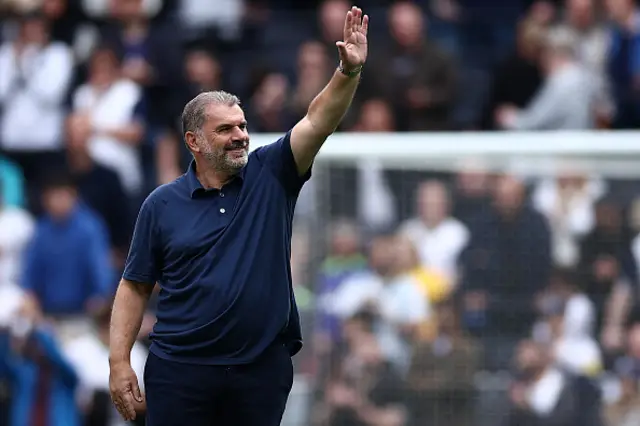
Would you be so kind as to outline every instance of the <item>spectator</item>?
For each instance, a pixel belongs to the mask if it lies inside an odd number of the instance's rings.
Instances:
[[[62,352],[51,325],[46,323],[34,305],[26,304],[13,328],[10,344],[3,347],[4,351],[0,355],[0,370],[6,369],[9,373],[10,383],[15,392],[12,397],[9,426],[23,426],[29,424],[44,424],[52,426],[80,426],[80,418],[74,397],[78,381],[76,373]]]
[[[0,141],[2,149],[21,166],[25,179],[32,189],[29,194],[34,194],[34,186],[52,165],[62,162],[61,149],[64,114],[63,105],[73,73],[73,58],[70,49],[64,44],[49,40],[48,23],[40,12],[34,12],[21,17],[18,34],[15,40],[3,43],[0,47],[0,104],[3,110],[0,120]],[[37,209],[36,200],[32,199],[29,205],[32,209]]]
[[[296,122],[305,115],[309,104],[322,89],[334,70],[334,64],[329,60],[329,56],[321,43],[316,41],[310,41],[301,45],[298,51],[297,64],[297,83],[294,88],[290,101],[292,123]]]
[[[182,70],[183,56],[176,35],[176,23],[171,20],[157,22],[153,26],[150,19],[151,15],[145,8],[145,0],[114,0],[109,3],[111,23],[103,28],[101,39],[102,44],[114,47],[118,58],[122,58],[121,69],[122,77],[133,81],[142,88],[146,107],[145,115],[151,127],[162,127],[169,118],[172,111],[168,110],[166,99],[170,99],[172,92],[180,90],[183,75]]]
[[[594,327],[596,319],[594,306],[579,285],[579,277],[573,270],[565,269],[557,269],[552,276],[550,283],[549,292],[543,299],[543,306],[544,323],[548,337],[543,337],[543,341],[551,344],[553,359],[558,366],[574,374],[583,375],[593,377],[601,373],[604,366],[601,352],[597,342],[594,338]]]
[[[598,18],[597,2],[593,0],[570,0],[566,2],[566,10],[563,26],[574,33],[578,42],[576,49],[577,57],[595,73],[597,74],[599,79],[605,79],[607,52],[607,37],[606,30],[602,25]]]
[[[3,189],[0,184],[0,237],[0,279],[0,287],[7,285],[17,284],[22,268],[24,249],[31,239],[34,231],[34,220],[28,212],[20,208],[7,205],[3,202]]]
[[[348,278],[365,270],[367,266],[367,260],[362,251],[362,242],[360,233],[355,223],[341,219],[331,224],[328,231],[329,239],[329,254],[320,265],[316,288],[318,305],[317,309],[318,327],[317,348],[326,353],[334,345],[341,341],[341,326],[339,317],[335,316],[331,311],[335,293]]]
[[[378,342],[373,332],[372,319],[365,314],[359,314],[345,322],[345,332],[348,342],[348,351],[327,386],[327,424],[331,426],[362,426],[379,423],[391,426],[405,426],[408,422],[407,410],[404,396],[405,384],[385,359]]]
[[[422,265],[428,269],[445,276],[452,287],[455,283],[457,278],[457,261],[460,254],[468,242],[469,237],[467,228],[456,219],[450,216],[451,206],[450,196],[446,188],[440,181],[429,181],[422,184],[418,190],[418,216],[404,223],[401,230],[417,247]]]
[[[114,51],[106,46],[95,50],[91,59],[88,81],[79,87],[73,95],[73,104],[74,122],[89,129],[91,133],[89,148],[92,158],[98,163],[116,172],[129,197],[139,196],[142,186],[141,165],[138,146],[142,141],[144,130],[144,121],[141,89],[136,83],[120,76],[119,61]]]
[[[0,190],[2,194],[0,201],[6,206],[23,208],[26,207],[26,203],[24,191],[25,189],[25,180],[21,169],[17,164],[4,156],[0,155]]]
[[[394,178],[393,171],[385,170],[378,159],[363,159],[357,163],[357,216],[367,229],[377,231],[393,226],[397,216],[394,206],[394,201],[399,201],[392,194],[391,182]],[[391,132],[395,130],[395,120],[390,105],[383,99],[369,99],[362,103],[358,120],[354,127],[354,131],[367,132]],[[335,179],[337,185],[338,179],[345,177],[338,174]],[[406,170],[398,172],[406,176]]]
[[[396,114],[396,121],[399,130],[447,130],[451,127],[450,113],[455,100],[456,70],[453,62],[436,44],[425,38],[425,24],[422,12],[418,5],[407,1],[396,2],[389,10],[388,17],[392,40],[392,44],[374,59],[371,68],[376,70],[370,80],[375,89],[364,88],[365,94],[380,92],[393,107]]]
[[[540,181],[535,187],[532,198],[534,208],[547,217],[552,233],[552,246],[554,263],[567,266],[575,266],[579,260],[579,240],[593,228],[595,219],[595,203],[606,192],[606,184],[600,179],[587,177],[578,171],[567,170],[561,172],[557,178],[547,178]]]
[[[370,262],[371,270],[351,277],[343,282],[334,294],[335,298],[332,302],[334,314],[345,320],[363,310],[369,310],[378,316],[375,326],[375,330],[386,358],[402,373],[406,373],[411,357],[413,343],[418,336],[421,327],[430,317],[430,307],[427,299],[422,292],[417,277],[413,274],[415,265],[407,262],[404,255],[407,251],[398,246],[404,242],[396,236],[383,236],[375,239],[371,245]]]
[[[67,122],[66,155],[67,168],[78,187],[79,196],[85,204],[101,217],[108,229],[111,242],[112,259],[114,267],[119,268],[123,266],[127,251],[132,227],[132,210],[130,200],[126,195],[118,175],[113,171],[95,162],[91,157],[89,146],[91,139],[91,131],[83,117],[72,115]]]
[[[542,76],[539,64],[541,49],[546,32],[544,27],[530,19],[519,22],[515,50],[504,61],[500,62],[497,68],[493,74],[488,106],[484,115],[484,126],[488,129],[496,129],[494,118],[497,108],[502,105],[512,105],[518,108],[523,108],[527,106],[541,86]]]
[[[574,424],[598,426],[603,425],[603,418],[601,410],[601,402],[598,388],[589,380],[578,376],[574,376],[556,368],[551,362],[547,347],[530,341],[524,341],[519,345],[516,357],[517,377],[510,390],[511,408],[504,422],[505,426],[526,424],[531,425],[559,425]]]
[[[619,378],[620,392],[618,398],[608,406],[606,412],[607,426],[629,426],[637,423],[640,419],[640,325],[636,323],[631,326],[628,334],[627,343],[627,352],[626,356],[621,358],[615,363],[614,370]]]
[[[452,197],[455,201],[453,208],[453,216],[459,220],[464,224],[467,225],[478,215],[490,209],[491,201],[491,196],[490,192],[494,182],[489,172],[484,165],[477,161],[467,161],[460,164],[454,177],[454,183],[452,193]]]
[[[598,82],[588,68],[577,60],[576,53],[576,41],[570,32],[557,29],[549,32],[543,45],[541,61],[546,78],[543,85],[529,105],[521,111],[512,105],[505,105],[498,108],[496,112],[496,121],[502,128],[517,130],[565,130],[588,129],[594,128],[595,124],[596,99],[600,90]]]
[[[63,351],[67,360],[73,367],[78,377],[79,383],[77,395],[79,406],[83,408],[84,424],[92,426],[123,426],[127,425],[118,414],[111,401],[109,387],[109,326],[111,310],[105,308],[102,312],[97,312],[94,318],[94,327],[86,334],[76,337],[64,345]],[[144,393],[143,373],[148,351],[141,343],[135,342],[131,352],[131,365],[137,376],[142,390]],[[134,423],[137,425],[142,423],[141,418]]]
[[[261,80],[251,98],[249,103],[250,107],[249,111],[252,130],[259,132],[271,133],[285,131],[293,121],[289,109],[289,99],[290,85],[285,75],[278,73],[267,73]]]
[[[640,27],[639,12],[634,0],[606,0],[605,3],[608,14],[613,23],[610,33],[610,43],[607,61],[608,78],[611,83],[616,110],[612,126],[618,129],[630,129],[637,128],[640,123],[640,89],[638,85],[638,75],[640,75],[640,62],[638,61],[640,45]]]
[[[576,55],[579,61],[583,64],[592,72],[600,90],[597,94],[596,112],[602,124],[608,125],[611,118],[613,106],[610,91],[610,83],[607,76],[606,68],[608,41],[607,31],[598,18],[597,13],[597,3],[593,0],[571,0],[566,2],[565,20],[561,27],[573,34],[576,39]]]
[[[424,266],[421,262],[416,246],[411,239],[404,235],[400,234],[397,240],[395,249],[396,255],[396,260],[401,270],[407,271],[407,276],[416,283],[422,294],[427,300],[429,305],[434,305],[447,300],[452,293],[452,289],[451,282],[440,273]],[[433,318],[429,317],[425,323],[421,324],[422,332],[419,337],[432,338]]]
[[[341,40],[343,36],[344,22],[344,16],[351,6],[350,3],[344,0],[326,0],[321,3],[318,11],[317,22],[317,38],[324,45],[334,62],[338,62],[338,53],[334,42]]]
[[[470,242],[461,256],[462,274],[462,290],[464,301],[465,325],[475,332],[480,333],[487,347],[488,368],[503,368],[508,365],[511,351],[520,337],[529,333],[535,319],[534,299],[548,283],[551,267],[549,231],[544,217],[526,204],[524,185],[512,176],[502,176],[497,181],[491,210],[480,215],[470,225]]]
[[[473,409],[475,392],[474,377],[480,367],[481,349],[476,343],[465,335],[459,324],[459,313],[452,302],[444,302],[435,308],[436,313],[437,331],[432,341],[421,343],[415,351],[408,377],[408,386],[412,394],[411,415],[414,424],[473,425]]]
[[[156,141],[156,166],[160,184],[171,182],[186,170],[193,157],[182,141],[182,130],[179,118],[183,107],[186,103],[200,92],[220,89],[222,85],[222,71],[221,64],[211,51],[198,43],[188,48],[185,56],[184,69],[185,84],[182,90],[175,92],[171,98],[170,105],[172,119],[166,130]]]
[[[112,271],[109,261],[109,252],[108,239],[105,227],[96,214],[86,208],[79,200],[76,188],[69,178],[60,176],[49,180],[43,195],[43,203],[46,213],[39,221],[34,236],[26,253],[24,268],[25,272],[21,284],[24,289],[29,292],[31,300],[42,308],[45,315],[59,317],[59,327],[77,331],[76,323],[84,323],[82,317],[79,321],[76,316],[85,314],[103,306],[111,295],[115,287]]]
[[[621,350],[623,345],[623,326],[631,307],[632,282],[635,282],[637,274],[630,249],[630,243],[624,232],[622,213],[618,206],[608,199],[603,199],[596,205],[595,218],[595,225],[592,231],[582,239],[580,249],[580,262],[579,267],[586,275],[586,292],[596,307],[596,332],[604,346],[604,350],[610,354]]]

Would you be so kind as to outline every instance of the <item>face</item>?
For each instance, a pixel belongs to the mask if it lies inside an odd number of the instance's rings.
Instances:
[[[420,215],[426,223],[435,225],[445,219],[448,214],[449,206],[449,202],[447,192],[443,185],[437,182],[424,183],[419,189],[418,206]]]
[[[44,0],[42,3],[42,8],[43,12],[48,18],[53,19],[57,19],[62,16],[65,12],[67,8],[67,0]]]
[[[345,15],[349,9],[350,5],[346,2],[342,0],[328,0],[321,5],[319,17],[320,22],[326,37],[332,42],[334,41],[341,40],[343,36],[343,32]]]
[[[568,17],[568,20],[576,27],[580,29],[589,27],[593,23],[594,17],[594,10],[593,0],[569,0],[566,5]]]
[[[418,44],[423,37],[423,33],[424,25],[423,16],[419,7],[409,2],[401,2],[392,7],[389,18],[392,35],[396,42],[403,46],[410,46]]]
[[[192,82],[205,85],[211,83],[216,83],[219,81],[221,69],[219,64],[212,56],[205,52],[201,51],[196,51],[188,53],[186,60],[186,68],[187,78]]]
[[[518,33],[518,40],[517,38],[518,49],[521,55],[530,60],[538,60],[541,49],[541,45],[544,35],[544,28],[532,22],[527,22],[520,27]]]
[[[350,224],[337,224],[331,233],[331,251],[336,255],[347,256],[358,252],[360,244],[360,237],[355,227]]]
[[[398,238],[393,246],[394,266],[394,271],[408,272],[419,266],[419,258],[414,244],[409,240],[405,238]]]
[[[46,43],[48,37],[47,26],[45,19],[41,17],[33,17],[23,22],[21,28],[21,33],[23,38],[27,43],[31,43],[35,44],[42,45]]]
[[[69,216],[69,215],[75,206],[77,198],[75,189],[68,187],[62,187],[49,189],[44,193],[43,205],[48,214],[55,219],[64,219]]]
[[[598,226],[603,229],[612,230],[617,230],[621,227],[622,223],[621,224],[622,219],[620,210],[614,205],[604,202],[596,206],[596,222]]]
[[[369,100],[362,105],[361,113],[362,131],[377,132],[388,132],[393,131],[394,127],[393,121],[393,114],[388,104],[382,100],[372,99],[374,100]]]
[[[540,371],[545,365],[545,355],[542,348],[538,345],[532,342],[523,342],[518,347],[516,355],[516,363],[519,371],[526,375],[535,374],[535,372]]]
[[[96,51],[90,62],[89,79],[91,84],[96,88],[103,89],[107,87],[119,77],[119,66],[118,61],[114,53],[108,50]]]
[[[624,22],[632,11],[633,9],[633,0],[605,0],[605,7],[607,12],[611,19],[620,23]]]
[[[324,46],[318,42],[306,42],[300,48],[298,54],[298,66],[301,73],[309,74],[310,73],[321,73],[323,76],[328,64],[328,58]]]
[[[456,180],[455,184],[458,191],[466,197],[480,197],[486,195],[489,188],[490,178],[487,172],[481,164],[474,164],[473,159],[466,164],[462,165],[461,170],[456,176]]]
[[[142,0],[111,0],[110,7],[112,16],[122,20],[136,19],[137,18],[143,16]]]
[[[630,330],[628,336],[628,347],[629,355],[637,359],[640,359],[640,325],[634,325]]]
[[[248,163],[249,137],[247,129],[247,124],[244,113],[240,106],[217,105],[211,104],[206,108],[204,125],[201,134],[197,135],[187,131],[187,141],[193,153],[203,159],[212,167],[217,170],[233,173],[237,172]]]
[[[524,199],[524,188],[521,182],[512,177],[506,176],[498,179],[495,192],[494,202],[497,209],[504,214],[508,215],[519,211],[522,206]]]
[[[393,238],[386,238],[382,237],[375,240],[372,244],[370,255],[370,260],[371,268],[381,275],[384,276],[391,272],[395,258],[394,252],[395,246],[395,242]]]

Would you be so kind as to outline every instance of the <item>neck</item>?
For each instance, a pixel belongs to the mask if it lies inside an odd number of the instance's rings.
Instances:
[[[126,35],[130,37],[139,37],[145,34],[147,30],[147,22],[143,19],[139,19],[133,18],[126,22],[124,27]]]
[[[92,160],[87,152],[69,152],[67,156],[68,162],[70,167],[73,171],[80,172],[85,172],[89,170],[94,166]]]
[[[440,225],[444,219],[429,219],[425,218],[423,221],[424,225],[429,229],[433,229]]]
[[[627,16],[622,23],[622,27],[627,31],[630,33],[634,33],[635,31],[635,23],[636,19],[635,18],[636,14],[635,14],[633,9],[627,13]]]
[[[227,171],[222,171],[205,165],[204,162],[196,162],[196,176],[197,178],[205,189],[210,189],[214,188],[219,189],[233,178],[235,174]]]

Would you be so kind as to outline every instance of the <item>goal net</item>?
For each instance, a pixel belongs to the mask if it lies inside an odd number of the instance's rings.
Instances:
[[[553,132],[545,133],[462,133],[458,134],[394,133],[338,133],[329,139],[314,165],[313,177],[299,196],[292,247],[292,270],[306,347],[296,359],[296,379],[283,424],[367,424],[366,416],[387,416],[389,424],[495,425],[511,412],[513,404],[545,405],[531,396],[532,378],[554,369],[588,378],[603,391],[600,406],[603,413],[619,400],[626,373],[620,371],[637,297],[640,217],[640,145],[635,132]],[[277,139],[275,135],[257,135],[252,138],[253,148]]]

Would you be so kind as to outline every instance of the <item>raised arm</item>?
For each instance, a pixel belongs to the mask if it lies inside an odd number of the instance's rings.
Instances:
[[[368,15],[363,15],[361,9],[354,7],[346,14],[344,30],[344,40],[336,43],[340,58],[340,65],[327,85],[316,97],[311,103],[305,117],[293,127],[291,135],[291,147],[299,175],[304,174],[309,168],[322,145],[328,136],[334,132],[342,120],[352,101],[360,78],[360,71],[367,57],[367,47]]]

